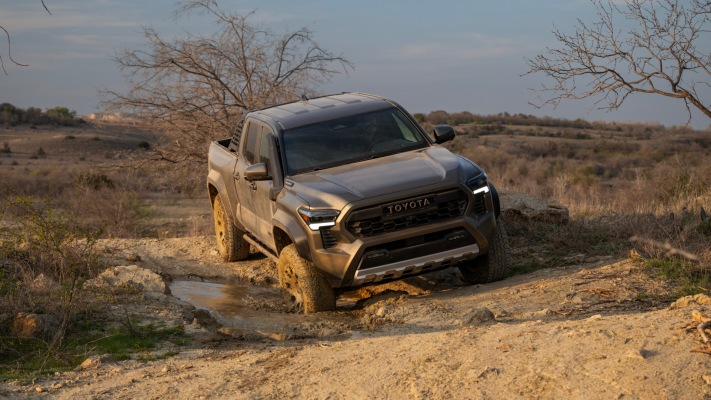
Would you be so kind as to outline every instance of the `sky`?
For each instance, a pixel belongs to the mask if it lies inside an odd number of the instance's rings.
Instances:
[[[565,101],[557,109],[533,107],[543,76],[527,75],[526,58],[532,58],[549,47],[558,47],[552,32],[555,27],[564,32],[573,33],[577,18],[593,19],[595,10],[588,0],[502,0],[498,1],[464,0],[421,1],[417,0],[370,0],[348,1],[326,0],[220,0],[221,8],[245,14],[253,10],[252,21],[280,33],[306,27],[314,32],[316,41],[327,50],[343,56],[354,64],[354,70],[336,76],[319,88],[325,94],[352,91],[370,92],[395,100],[412,113],[445,110],[449,112],[469,111],[476,114],[519,113],[570,119],[646,122],[680,126],[688,121],[688,115],[682,101],[649,95],[632,95],[619,110],[608,112],[596,111],[590,101]],[[44,0],[52,15],[45,11],[40,0],[5,1],[0,4],[0,24],[11,34],[13,60],[29,66],[21,67],[10,63],[6,43],[0,39],[0,52],[7,74],[0,73],[0,103],[7,102],[22,108],[33,107],[48,108],[64,106],[82,115],[100,111],[98,91],[103,88],[125,92],[127,85],[112,57],[122,49],[139,49],[146,44],[141,27],[151,27],[167,37],[185,32],[207,34],[217,30],[211,20],[199,17],[177,20],[172,16],[177,2],[172,0]],[[691,125],[701,130],[711,126],[711,119],[694,110]]]

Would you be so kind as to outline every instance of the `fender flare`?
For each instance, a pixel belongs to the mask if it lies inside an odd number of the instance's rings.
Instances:
[[[489,182],[490,187],[492,195],[492,202],[494,207],[494,211],[496,219],[498,219],[500,215],[501,211],[500,200],[497,190],[493,184],[493,183]]]
[[[230,197],[226,194],[227,188],[221,175],[217,170],[211,169],[208,174],[206,186],[211,205],[214,209],[214,199],[219,195],[227,212],[233,212],[236,208],[237,204],[232,204]],[[237,228],[244,231],[244,227],[239,219],[232,213],[235,224]]]
[[[313,261],[310,250],[307,233],[305,232],[300,224],[286,212],[279,208],[273,217],[273,226],[275,230],[278,229],[286,233],[289,237],[292,243],[294,244],[299,256],[311,262]]]

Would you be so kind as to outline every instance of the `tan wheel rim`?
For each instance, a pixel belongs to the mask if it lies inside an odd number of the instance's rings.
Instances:
[[[213,213],[214,217],[214,223],[217,242],[220,253],[224,255],[226,252],[226,217],[224,209],[221,203],[218,199],[215,203],[215,208]]]

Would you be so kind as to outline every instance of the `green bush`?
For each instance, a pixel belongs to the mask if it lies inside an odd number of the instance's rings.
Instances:
[[[82,284],[84,280],[94,277],[101,268],[95,245],[101,231],[82,225],[74,215],[64,210],[52,208],[48,201],[38,201],[29,197],[8,197],[0,206],[0,214],[5,216],[3,223],[5,227],[0,233],[0,264],[4,267],[0,276],[0,295],[3,299],[0,303],[0,315],[13,316],[19,312],[48,313],[55,315],[62,324],[51,339],[49,343],[59,343],[77,311],[81,308],[83,295]],[[39,289],[32,283],[41,276],[57,284]],[[8,326],[3,325],[0,330],[7,332]]]

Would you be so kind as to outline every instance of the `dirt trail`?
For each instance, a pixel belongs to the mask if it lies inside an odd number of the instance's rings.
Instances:
[[[693,309],[711,317],[711,305],[683,304],[673,308],[649,299],[666,288],[645,274],[634,260],[610,260],[545,270],[492,284],[467,287],[460,284],[455,270],[388,285],[373,287],[347,294],[361,299],[357,306],[294,320],[294,315],[282,314],[294,325],[291,334],[278,337],[205,324],[185,317],[191,313],[177,308],[181,303],[155,299],[144,312],[173,321],[181,319],[194,340],[174,357],[151,362],[126,361],[99,363],[95,366],[61,374],[29,386],[0,385],[0,397],[193,399],[198,398],[462,398],[485,399],[515,398],[658,399],[711,399],[711,355],[691,351],[704,348],[697,331],[684,329],[692,320]],[[207,277],[224,282],[237,280],[273,286],[273,264],[256,255],[244,263],[221,264],[208,238],[164,239],[106,243],[116,261],[139,254],[139,266],[152,269],[167,277]]]

